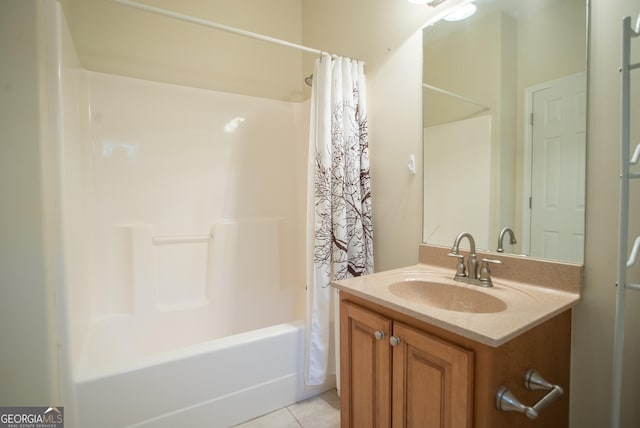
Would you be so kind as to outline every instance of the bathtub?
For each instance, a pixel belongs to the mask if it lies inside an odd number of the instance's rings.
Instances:
[[[105,258],[112,262],[100,277],[102,296],[113,303],[94,312],[74,374],[77,400],[78,427],[162,427],[191,426],[227,427],[291,404],[332,387],[305,390],[302,379],[305,332],[303,321],[295,321],[296,298],[300,294],[281,272],[278,232],[282,222],[277,218],[262,218],[240,221],[227,221],[208,226],[203,237],[162,236],[154,224],[119,224],[107,229],[111,235],[104,239]],[[239,253],[252,260],[252,269],[243,269]],[[100,309],[100,301],[93,307]]]
[[[97,302],[74,374],[78,427],[104,428],[125,427],[228,427],[286,406],[334,387],[336,378],[320,388],[306,389],[302,379],[305,334],[303,321],[296,321],[296,300],[301,294],[281,268],[281,242],[278,234],[283,225],[280,218],[255,218],[220,222],[206,227],[207,233],[201,236],[162,235],[155,224],[118,224],[105,229],[111,234],[104,239],[104,258],[112,262],[99,277],[102,298],[111,300],[108,306]],[[242,268],[244,258],[251,260],[251,269]]]
[[[228,427],[297,402],[335,386],[335,379],[320,388],[306,389],[302,378],[305,334],[303,321],[295,321],[296,291],[292,285],[283,284],[276,233],[281,222],[277,219],[230,221],[214,225],[204,239],[160,238],[153,225],[119,225],[113,228],[111,261],[120,258],[103,278],[110,289],[120,288],[124,297],[111,313],[93,315],[75,373],[78,427],[104,428],[125,427]],[[248,255],[254,269],[243,269],[235,251]]]
[[[134,427],[228,427],[308,398],[335,386],[335,379],[320,387],[306,388],[303,381],[304,322],[294,321],[170,350],[158,351],[145,355],[124,354],[110,360],[109,364],[105,361],[85,361],[76,379],[78,426],[95,428]],[[118,324],[118,320],[110,319],[104,324]],[[108,342],[101,345],[112,347]]]

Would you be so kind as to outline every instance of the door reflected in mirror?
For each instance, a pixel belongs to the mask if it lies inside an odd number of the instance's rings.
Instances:
[[[441,21],[423,31],[424,216],[423,221],[423,242],[449,246],[461,231],[472,232],[479,248],[496,251],[501,230],[508,226],[514,231],[517,243],[503,242],[504,252],[582,263],[584,246],[585,143],[586,139],[586,36],[587,8],[585,0],[476,0],[477,13],[466,21],[452,22]]]

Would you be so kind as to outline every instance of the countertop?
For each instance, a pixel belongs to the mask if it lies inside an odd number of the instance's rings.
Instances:
[[[344,280],[331,282],[333,287],[454,333],[495,348],[575,305],[580,300],[579,285],[575,287],[549,288],[535,284],[526,284],[526,278],[516,281],[493,276],[493,287],[489,288],[466,284],[453,280],[455,271],[438,265],[420,263],[415,265]],[[446,285],[471,289],[478,299],[474,303],[486,301],[488,313],[465,312],[464,307],[453,310],[442,309],[421,301],[418,294],[402,297],[397,294],[398,285],[390,288],[390,284],[422,279],[435,280]]]

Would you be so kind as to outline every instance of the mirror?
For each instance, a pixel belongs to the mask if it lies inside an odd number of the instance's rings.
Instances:
[[[583,261],[586,119],[586,54],[587,8],[585,0],[476,0],[477,10],[472,17],[456,22],[441,21],[423,30],[423,128],[424,193],[423,242],[450,246],[459,232],[466,231],[473,233],[478,248],[496,251],[501,230],[508,227],[514,230],[517,244],[510,244],[508,233],[503,240],[505,252],[579,263]]]

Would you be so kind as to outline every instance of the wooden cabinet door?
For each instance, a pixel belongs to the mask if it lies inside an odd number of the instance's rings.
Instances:
[[[341,428],[389,428],[391,423],[391,349],[389,342],[392,324],[388,318],[344,301],[341,305],[340,333],[341,339]],[[379,332],[377,339],[375,333]]]
[[[398,322],[394,322],[392,335],[400,339],[400,343],[393,348],[393,379],[392,402],[393,428],[409,427],[418,428],[467,428],[472,426],[473,351],[466,350],[414,329]]]

